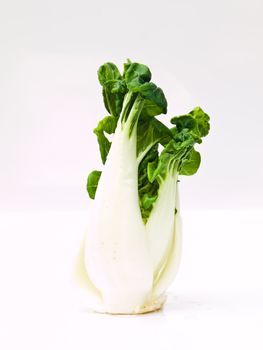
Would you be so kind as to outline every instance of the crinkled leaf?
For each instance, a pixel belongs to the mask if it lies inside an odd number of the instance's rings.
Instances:
[[[196,124],[196,123],[193,117],[189,115],[182,115],[184,116],[175,117],[171,119],[171,123],[176,125],[176,129],[179,133],[180,132],[184,129],[192,130],[195,128]]]
[[[97,188],[99,180],[101,175],[101,171],[93,170],[89,175],[87,179],[87,191],[89,195],[90,198],[93,199],[95,198]]]
[[[151,80],[151,73],[148,67],[145,65],[137,63],[128,63],[124,68],[124,78],[126,82],[128,89],[132,91],[141,85]]]
[[[148,67],[145,65],[137,63],[131,63],[130,61],[124,65],[124,78],[126,82],[127,86],[129,90],[135,93],[139,93],[145,100],[144,107],[142,111],[142,115],[151,117],[158,115],[162,113],[167,113],[167,103],[166,99],[162,90],[153,83],[150,83],[151,77],[151,73]]]
[[[209,122],[210,118],[209,117],[200,107],[196,107],[190,112],[186,115],[174,117],[171,119],[171,123],[176,125],[177,132],[180,132],[185,129],[200,139],[205,136],[209,133],[210,126]]]
[[[158,160],[158,164],[154,163],[148,163],[148,176],[150,183],[156,180],[160,183],[165,179],[168,172],[173,172],[178,171],[181,165],[182,161],[188,154],[191,150],[195,142],[195,140],[190,134],[186,134],[181,140],[177,139],[177,140],[172,139],[164,148],[159,156]]]
[[[151,117],[156,116],[160,114],[166,114],[167,112],[167,102],[164,94],[161,88],[157,87],[154,83],[146,83],[144,84],[139,86],[134,89],[134,92],[137,92],[146,100],[142,112],[142,116],[147,116]]]
[[[210,125],[209,123],[210,117],[199,107],[195,107],[190,113],[190,115],[192,115],[196,122],[196,127],[194,130],[200,137],[204,137],[208,135],[210,129]]]
[[[168,172],[173,172],[178,171],[182,175],[192,175],[196,173],[200,165],[201,159],[199,152],[195,151],[194,147],[195,143],[200,143],[202,142],[201,138],[207,135],[209,131],[209,116],[199,107],[195,107],[189,114],[172,118],[171,123],[177,126],[170,129],[173,138],[166,144],[158,159],[158,164],[154,163],[148,164],[148,177],[151,182],[156,180],[160,182],[164,180]]]

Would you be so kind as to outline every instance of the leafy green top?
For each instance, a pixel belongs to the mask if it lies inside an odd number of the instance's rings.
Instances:
[[[124,65],[124,71],[122,75],[114,63],[106,63],[98,69],[98,78],[101,85],[105,107],[110,115],[102,119],[94,130],[98,140],[102,162],[105,163],[111,146],[106,134],[114,133],[120,116],[122,122],[126,122],[129,115],[133,113],[133,121],[130,127],[130,135],[136,125],[138,168],[138,185],[139,201],[142,217],[145,223],[149,217],[154,203],[158,197],[158,191],[168,173],[174,175],[176,180],[176,174],[185,175],[192,175],[197,172],[201,161],[200,153],[194,149],[194,144],[202,142],[202,138],[209,134],[209,116],[198,106],[185,115],[173,117],[171,121],[171,128],[166,126],[155,117],[167,113],[167,103],[163,90],[151,82],[151,73],[148,67],[139,63],[133,63],[129,60]],[[101,172],[97,170],[88,175],[87,188],[90,198],[94,199]],[[158,151],[161,146],[163,151]]]

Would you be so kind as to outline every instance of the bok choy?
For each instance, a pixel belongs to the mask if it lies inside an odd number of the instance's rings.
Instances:
[[[88,230],[84,239],[79,257],[78,272],[93,301],[93,308],[102,312],[128,314],[148,312],[161,308],[165,298],[165,292],[174,279],[179,264],[181,248],[181,224],[178,187],[180,175],[194,175],[199,168],[201,159],[200,154],[195,148],[209,132],[209,116],[198,106],[187,114],[171,118],[169,127],[163,123],[156,117],[167,112],[167,103],[163,90],[152,82],[150,69],[145,65],[128,61],[125,65],[122,75],[114,63],[105,63],[98,69],[98,78],[102,88],[103,99],[108,115],[100,121],[94,131],[97,138],[103,167],[90,173],[87,180],[87,191],[93,201]]]

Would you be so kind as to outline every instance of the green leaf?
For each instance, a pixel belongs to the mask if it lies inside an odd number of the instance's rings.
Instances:
[[[151,166],[155,169],[158,163],[158,144],[166,145],[173,136],[169,128],[154,117],[150,118],[141,116],[138,123],[137,130],[137,151],[138,159],[142,161],[139,163],[138,180],[139,201],[142,217],[145,223],[146,223],[151,213],[154,204],[158,196],[159,182],[154,178],[153,180],[148,174],[148,170]]]
[[[132,91],[139,86],[151,80],[151,73],[148,67],[145,65],[137,63],[129,63],[124,66],[124,78],[126,82],[128,89]]]
[[[126,84],[121,75],[117,67],[112,63],[106,63],[100,67],[98,71],[98,77],[99,81],[103,88],[103,97],[105,106],[107,110],[112,116],[119,117],[122,108],[124,97],[127,92],[127,88]]]
[[[89,195],[90,198],[93,199],[95,198],[97,188],[99,180],[100,180],[101,172],[102,171],[93,170],[89,175],[87,179],[87,191]]]
[[[143,206],[145,210],[149,210],[152,206],[156,200],[158,196],[157,194],[155,195],[149,195],[149,193],[147,193],[143,195],[142,200],[142,206]]]
[[[151,117],[158,115],[162,113],[167,114],[167,102],[164,95],[163,91],[153,83],[150,83],[151,77],[151,73],[149,69],[146,65],[135,63],[128,62],[124,66],[124,78],[127,84],[127,88],[134,93],[138,93],[146,100],[143,108],[142,115]]]
[[[199,152],[198,152],[193,148],[189,154],[186,158],[182,160],[182,162],[179,173],[181,175],[185,175],[189,176],[195,174],[197,171],[200,165],[201,161],[201,157]]]
[[[147,173],[147,167],[149,163],[154,162],[158,162],[158,146],[157,144],[151,148],[143,159],[139,166],[138,173],[138,185],[139,201],[141,212],[142,217],[145,223],[147,221],[150,215],[154,203],[158,197],[158,193],[159,185],[157,181],[155,181],[152,183],[149,181]]]
[[[124,65],[123,79],[125,78],[126,73],[128,70],[132,63],[133,62],[129,59],[126,59],[128,60],[124,63],[123,67]]]
[[[144,106],[142,113],[142,116],[147,116],[151,117],[156,116],[160,114],[166,114],[167,112],[167,102],[164,94],[161,88],[157,87],[154,83],[145,83],[133,89],[132,91],[137,92],[146,100]]]
[[[173,154],[171,154],[165,150],[160,154],[157,165],[155,162],[151,163],[148,163],[147,172],[149,181],[152,183],[157,180],[159,184],[165,179],[169,169],[169,167],[174,157]]]
[[[171,139],[169,143],[165,146],[158,159],[158,164],[154,163],[155,164],[148,164],[148,176],[150,183],[156,180],[160,183],[165,180],[166,176],[167,176],[168,172],[175,174],[180,168],[182,162],[188,155],[196,141],[190,133],[178,134],[183,137],[175,139]]]
[[[209,116],[199,107],[196,107],[190,112],[186,115],[174,117],[171,119],[171,123],[176,125],[176,128],[178,132],[180,132],[185,129],[189,131],[194,135],[199,138],[205,137],[209,132],[210,128],[209,120],[210,120]]]
[[[200,137],[204,137],[208,135],[210,129],[210,125],[209,123],[210,117],[199,107],[197,107],[191,111],[190,114],[195,119],[196,123],[196,127],[194,130]]]
[[[103,164],[105,164],[111,145],[111,143],[107,138],[104,133],[110,134],[114,133],[117,125],[117,118],[112,116],[108,116],[104,118],[98,123],[98,126],[94,129],[94,133],[96,134],[99,145],[101,157]]]
[[[184,116],[175,117],[171,119],[171,123],[176,125],[176,130],[179,132],[181,132],[183,129],[192,130],[194,129],[196,125],[196,121],[194,119],[191,115],[182,115]]]
[[[137,130],[137,154],[139,157],[149,150],[153,146],[158,142],[164,145],[166,143],[170,140],[173,136],[169,128],[164,125],[164,124],[154,117],[150,118],[146,118],[141,116],[138,123]]]
[[[108,62],[99,67],[98,74],[98,78],[101,85],[104,86],[108,81],[115,80],[121,80],[122,78],[120,73],[117,67],[114,63]]]
[[[207,135],[209,131],[209,116],[199,107],[197,107],[186,115],[178,116],[171,119],[171,123],[177,126],[170,129],[172,137],[168,143],[164,145],[164,148],[158,159],[158,165],[156,162],[148,164],[148,177],[150,182],[157,180],[159,183],[164,180],[168,172],[174,172],[178,171],[181,175],[192,175],[196,173],[200,165],[201,159],[200,153],[195,150],[194,147],[195,143],[201,143],[202,139],[201,138]]]
[[[122,109],[124,97],[127,91],[126,87],[125,82],[118,80],[112,80],[110,81],[109,81],[104,84],[103,93],[104,102],[105,106],[109,113],[116,117],[119,117]]]

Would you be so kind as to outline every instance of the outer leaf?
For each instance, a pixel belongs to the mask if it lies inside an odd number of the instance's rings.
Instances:
[[[167,102],[164,95],[163,91],[154,84],[153,83],[149,83],[151,79],[151,73],[148,67],[142,64],[136,63],[131,63],[130,61],[124,65],[124,78],[126,82],[128,89],[133,92],[138,93],[145,99],[146,99],[142,113],[143,116],[154,116],[158,115],[162,113],[167,113]]]
[[[99,122],[97,127],[94,129],[94,133],[96,134],[99,145],[101,157],[103,164],[105,163],[110,149],[111,143],[107,138],[104,133],[110,134],[114,133],[117,125],[117,118],[112,116],[107,116]]]
[[[196,128],[193,130],[199,135],[197,136],[203,137],[208,135],[210,129],[210,125],[209,123],[210,117],[199,107],[197,107],[189,113],[192,115],[196,122]]]
[[[192,110],[189,114],[177,117],[173,117],[171,120],[171,123],[176,125],[176,128],[178,132],[180,132],[184,129],[186,129],[198,137],[201,138],[207,135],[209,132],[210,127],[209,122],[210,118],[209,117],[200,107],[197,107]]]
[[[185,175],[189,176],[195,174],[197,171],[200,165],[201,161],[201,157],[199,152],[198,152],[193,148],[189,154],[189,156],[185,159],[182,160],[182,164],[180,168],[179,174],[181,175]]]
[[[89,175],[87,179],[87,191],[91,199],[94,199],[95,197],[96,192],[99,180],[101,175],[101,171],[93,170]]]
[[[150,183],[156,180],[160,182],[164,180],[168,172],[173,172],[178,171],[182,175],[192,175],[197,172],[201,161],[201,155],[193,148],[195,143],[200,143],[202,142],[201,138],[207,135],[209,131],[209,116],[199,107],[197,107],[188,114],[181,116],[172,118],[171,122],[177,126],[170,130],[173,137],[170,142],[166,144],[164,149],[159,157],[158,164],[154,163],[148,164],[148,176]]]
[[[121,80],[121,75],[117,67],[114,63],[108,62],[100,66],[100,67],[98,71],[98,78],[101,85],[104,86],[108,81],[115,80]]]

